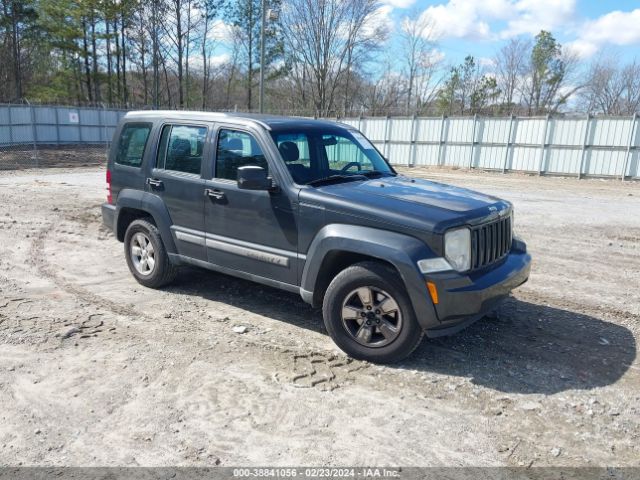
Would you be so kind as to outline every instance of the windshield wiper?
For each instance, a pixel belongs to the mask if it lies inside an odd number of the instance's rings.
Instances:
[[[388,171],[390,172],[385,172],[377,170],[373,170],[371,171],[366,171],[360,172],[360,174],[365,176],[368,178],[379,178],[383,176],[388,175],[395,176],[394,172]]]
[[[354,180],[358,180],[367,179],[366,175],[356,174],[343,175],[339,174],[335,174],[329,176],[320,178],[307,182],[306,185],[313,186],[323,185],[322,184],[354,179]]]

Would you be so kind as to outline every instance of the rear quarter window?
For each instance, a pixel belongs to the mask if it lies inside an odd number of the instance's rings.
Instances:
[[[118,142],[118,148],[116,156],[115,163],[122,165],[136,167],[140,167],[142,162],[147,143],[152,126],[150,123],[128,123],[123,126]]]

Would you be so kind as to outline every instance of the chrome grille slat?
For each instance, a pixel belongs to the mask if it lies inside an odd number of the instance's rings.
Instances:
[[[511,217],[509,216],[473,228],[471,238],[472,242],[471,249],[471,269],[474,270],[486,267],[504,258],[508,253],[511,247],[512,240],[511,221]]]

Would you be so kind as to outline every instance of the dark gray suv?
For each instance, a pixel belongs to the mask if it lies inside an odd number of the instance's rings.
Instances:
[[[407,356],[418,346],[423,334],[433,337],[453,333],[495,309],[499,301],[528,279],[530,262],[525,243],[513,236],[512,204],[477,192],[399,175],[359,131],[337,123],[285,117],[170,111],[129,112],[119,123],[107,164],[108,201],[101,207],[104,222],[124,244],[125,256],[131,273],[140,284],[156,289],[172,281],[179,265],[195,265],[300,294],[309,304],[322,307],[326,328],[338,346],[352,357],[378,362],[394,362]]]

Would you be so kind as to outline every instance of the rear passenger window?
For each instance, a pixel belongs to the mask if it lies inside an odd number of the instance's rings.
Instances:
[[[203,152],[207,131],[206,127],[176,125],[168,125],[163,128],[160,141],[157,164],[157,168],[187,173],[200,174]]]
[[[218,139],[216,156],[215,177],[223,179],[237,180],[237,171],[238,167],[250,165],[259,166],[268,171],[268,165],[262,150],[253,136],[245,132],[222,129],[219,134]]]
[[[136,167],[141,165],[150,131],[151,131],[151,124],[146,123],[140,124],[131,124],[125,124],[121,132],[118,145],[118,149],[115,161],[117,164]]]

